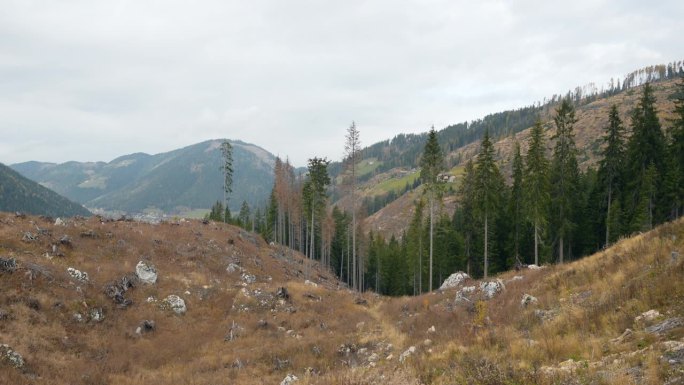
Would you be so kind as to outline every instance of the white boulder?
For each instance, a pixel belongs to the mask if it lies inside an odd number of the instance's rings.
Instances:
[[[156,268],[154,266],[147,264],[140,260],[136,266],[136,274],[141,281],[147,284],[152,284],[156,283],[158,277]]]
[[[399,362],[403,363],[405,360],[415,353],[416,349],[415,346],[411,346],[405,351],[401,354],[399,358]]]
[[[538,299],[537,298],[533,296],[528,294],[524,294],[521,300],[521,307],[526,307],[530,305],[535,305],[538,303]]]
[[[450,275],[443,283],[440,288],[440,290],[443,290],[459,286],[462,283],[467,279],[471,278],[467,273],[460,271]]]
[[[299,378],[292,374],[288,374],[281,382],[280,385],[290,385],[300,380],[299,379]]]
[[[25,364],[23,357],[19,353],[15,351],[5,344],[0,344],[0,362],[4,362],[8,363],[12,367],[19,369],[23,368]]]
[[[163,301],[165,305],[176,313],[180,315],[184,314],[187,310],[185,303],[183,299],[176,295],[169,295]]]
[[[67,273],[73,278],[78,281],[86,283],[89,282],[89,278],[88,273],[80,271],[74,268],[70,267],[67,269]]]
[[[494,281],[482,282],[480,284],[480,290],[486,299],[490,299],[494,297],[498,293],[505,290],[505,286],[503,282],[499,279]]]

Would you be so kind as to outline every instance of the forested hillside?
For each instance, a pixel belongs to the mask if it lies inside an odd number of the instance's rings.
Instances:
[[[22,176],[17,172],[0,163],[0,211],[13,212],[18,211],[18,212],[56,217],[89,216],[90,212],[82,206],[76,203],[72,202],[56,193]]]
[[[402,135],[359,151],[362,156],[347,152],[344,163],[330,165],[332,192],[328,199],[331,208],[322,207],[327,199],[312,196],[311,167],[308,176],[297,176],[289,164],[277,161],[275,182],[268,209],[255,221],[255,228],[269,239],[298,250],[312,259],[319,260],[355,289],[371,289],[384,294],[403,295],[430,291],[454,271],[463,270],[474,276],[485,276],[527,264],[563,263],[595,252],[626,236],[682,216],[683,189],[684,93],[681,64],[677,68],[656,66],[629,76],[622,85],[613,84],[606,92],[587,92],[581,88],[536,107],[490,115],[481,121],[451,127],[425,135]]]

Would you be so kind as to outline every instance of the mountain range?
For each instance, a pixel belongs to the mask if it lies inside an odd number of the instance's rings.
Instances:
[[[95,211],[139,213],[148,210],[159,210],[166,213],[183,214],[195,209],[206,209],[216,201],[223,199],[220,143],[224,141],[218,139],[203,142],[172,151],[153,155],[138,153],[122,156],[109,162],[68,162],[60,164],[33,161],[10,165],[14,170],[50,189]],[[271,153],[257,146],[239,141],[230,141],[233,147],[233,191],[230,195],[229,206],[233,212],[237,210],[245,200],[250,206],[261,205],[266,199],[272,186],[274,157]]]
[[[58,217],[85,216],[89,216],[90,212],[86,208],[63,197],[51,190],[21,175],[7,166],[0,164],[0,211],[11,212],[18,211],[38,215],[44,215]]]

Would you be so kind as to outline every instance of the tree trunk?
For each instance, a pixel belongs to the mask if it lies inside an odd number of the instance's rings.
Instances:
[[[485,229],[484,250],[484,278],[487,279],[488,275],[488,216],[485,212]]]
[[[564,240],[563,236],[561,236],[559,242],[559,263],[562,264],[564,263]]]
[[[539,237],[538,232],[538,226],[537,221],[535,221],[534,232],[534,245],[535,265],[539,266],[538,246]]]
[[[606,228],[605,241],[605,245],[606,249],[609,245],[610,241],[610,212],[611,208],[612,192],[612,187],[609,187],[608,196],[608,202],[606,218]]]
[[[433,287],[432,282],[433,258],[433,211],[434,199],[431,195],[430,200],[430,244],[429,267],[429,290],[427,291],[432,291]]]

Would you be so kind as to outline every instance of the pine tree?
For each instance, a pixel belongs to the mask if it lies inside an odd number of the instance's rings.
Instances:
[[[361,149],[360,134],[353,121],[351,125],[347,130],[345,145],[345,161],[349,173],[350,195],[352,219],[351,225],[352,227],[352,261],[353,271],[357,272],[356,239],[357,232],[356,219],[356,213],[357,209],[356,194],[357,165],[361,157]],[[352,282],[355,290],[359,290],[358,274],[354,274]]]
[[[476,213],[484,222],[484,278],[488,278],[490,238],[489,235],[490,225],[494,223],[501,205],[501,193],[504,188],[504,183],[503,178],[494,160],[494,149],[489,137],[488,131],[486,131],[481,144],[481,150],[477,157],[476,168],[476,186],[478,193],[476,197],[475,204]]]
[[[514,252],[514,258],[519,261],[520,253],[520,240],[523,224],[523,212],[524,198],[523,194],[524,190],[523,182],[524,168],[524,163],[521,154],[520,145],[516,140],[512,163],[512,183],[509,204],[509,212],[510,218],[513,224]]]
[[[628,172],[627,179],[630,183],[628,187],[632,194],[627,200],[631,214],[632,230],[642,230],[644,224],[642,216],[644,207],[653,206],[653,212],[656,220],[660,221],[660,208],[655,205],[660,201],[661,189],[657,181],[647,189],[654,189],[654,200],[642,203],[641,199],[648,199],[649,194],[643,195],[642,190],[651,182],[644,180],[653,175],[647,175],[648,169],[653,164],[655,174],[665,175],[665,140],[655,107],[656,100],[651,87],[648,83],[643,86],[643,92],[639,102],[632,112],[631,119],[632,133],[627,146],[627,160]],[[663,212],[667,211],[663,208]]]
[[[605,220],[606,225],[605,230],[605,246],[610,245],[611,233],[618,234],[618,230],[610,227],[616,223],[611,220],[611,209],[614,207],[613,202],[622,189],[622,177],[625,158],[624,130],[618,114],[617,106],[613,105],[610,110],[609,115],[609,121],[603,141],[605,146],[602,152],[602,158],[600,162],[599,175],[600,182],[605,190],[606,205]]]
[[[466,262],[466,270],[467,274],[472,275],[472,268],[474,264],[473,257],[474,245],[476,236],[474,230],[476,226],[475,203],[477,192],[475,168],[472,160],[468,160],[465,167],[462,182],[458,192],[461,208],[455,212],[453,222],[456,228],[460,230],[464,237],[464,243]]]
[[[666,202],[670,201],[670,218],[675,219],[684,213],[684,188],[681,187],[684,182],[684,78],[683,76],[677,85],[677,89],[674,95],[675,111],[674,109],[675,118],[672,123],[669,133],[669,154],[670,158],[669,169],[665,179],[667,192]]]
[[[570,241],[575,225],[573,221],[574,215],[574,209],[578,193],[579,173],[576,157],[577,152],[574,141],[573,126],[576,121],[574,108],[568,99],[564,99],[556,111],[554,121],[557,131],[553,138],[556,142],[554,150],[551,172],[551,199],[553,210],[552,217],[558,242],[559,262],[564,263],[565,241]]]
[[[434,206],[435,200],[441,198],[443,191],[443,186],[439,181],[439,175],[444,168],[444,160],[442,152],[438,142],[434,128],[433,126],[428,135],[428,137],[421,160],[421,170],[420,175],[425,187],[425,193],[427,194],[429,203],[430,224],[429,237],[430,246],[429,257],[429,291],[433,289],[432,281],[433,273],[433,243],[434,221]]]
[[[233,148],[228,140],[224,140],[221,145],[221,150],[222,158],[223,162],[220,168],[224,174],[223,189],[224,197],[223,201],[223,205],[226,210],[226,214],[222,216],[224,216],[224,221],[228,222],[230,218],[229,211],[228,206],[229,208],[228,201],[229,195],[232,191],[233,163]]]
[[[526,218],[531,223],[534,228],[534,264],[539,265],[539,244],[546,231],[547,223],[547,218],[550,200],[549,167],[545,152],[546,147],[544,139],[543,127],[540,120],[537,120],[532,130],[530,144],[525,161],[526,165],[524,179],[525,204]]]
[[[238,221],[240,226],[248,230],[251,226],[251,210],[247,202],[248,201],[243,201],[241,208],[238,215]]]

